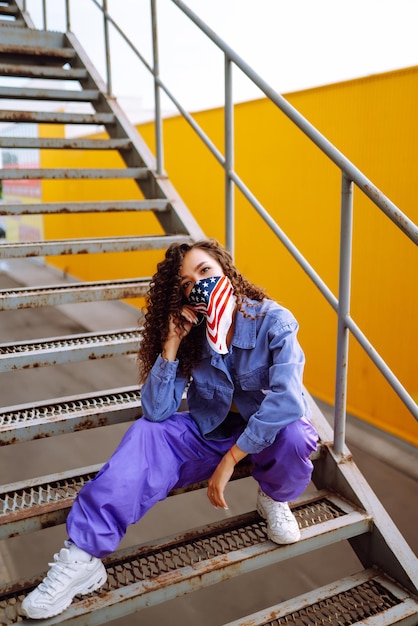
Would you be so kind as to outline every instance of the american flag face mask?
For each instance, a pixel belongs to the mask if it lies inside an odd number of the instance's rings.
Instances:
[[[196,282],[192,289],[188,298],[189,303],[194,307],[196,311],[203,314],[206,318],[206,336],[209,344],[218,354],[226,354],[228,350],[226,342],[227,334],[231,325],[236,301],[230,279],[226,276],[217,276],[203,279]]]

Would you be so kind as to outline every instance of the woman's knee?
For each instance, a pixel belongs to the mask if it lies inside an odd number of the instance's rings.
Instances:
[[[303,459],[308,457],[316,450],[318,439],[318,434],[308,418],[303,417],[293,422],[280,431],[278,438],[281,447],[286,449],[290,454],[292,451],[298,456]]]

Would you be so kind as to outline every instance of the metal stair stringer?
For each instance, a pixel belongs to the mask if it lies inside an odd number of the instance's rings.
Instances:
[[[310,402],[314,422],[319,434],[323,451],[322,458],[315,463],[313,477],[313,481],[317,489],[332,489],[358,506],[369,514],[373,521],[371,531],[365,535],[351,538],[349,541],[358,558],[365,568],[378,567],[401,584],[414,595],[418,595],[418,577],[417,560],[411,549],[353,460],[352,456],[347,446],[339,457],[332,449],[333,435],[333,430],[311,397]]]
[[[104,125],[110,137],[114,139],[128,139],[131,143],[131,149],[120,153],[127,167],[143,167],[148,169],[151,175],[145,179],[136,181],[141,190],[146,198],[167,199],[170,204],[170,211],[162,213],[157,212],[156,217],[162,226],[166,234],[181,234],[188,235],[194,240],[204,238],[204,234],[197,222],[176,191],[166,175],[157,175],[156,170],[156,162],[155,158],[146,144],[115,99],[106,95],[106,85],[91,62],[78,40],[72,32],[66,32],[65,37],[69,46],[75,50],[76,57],[72,65],[75,69],[87,69],[88,78],[79,80],[84,89],[91,89],[100,91],[98,101],[92,103],[98,113],[112,113],[115,119],[115,123]]]

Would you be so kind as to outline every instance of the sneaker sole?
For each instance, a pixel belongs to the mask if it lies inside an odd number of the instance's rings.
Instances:
[[[107,573],[102,563],[100,563],[101,567],[97,573],[99,577],[95,582],[91,582],[87,585],[81,585],[71,591],[72,595],[67,596],[61,604],[50,611],[41,608],[31,607],[27,611],[22,604],[21,610],[23,614],[32,619],[46,619],[54,617],[60,614],[70,606],[75,596],[80,595],[86,595],[95,591],[101,587],[107,580]]]

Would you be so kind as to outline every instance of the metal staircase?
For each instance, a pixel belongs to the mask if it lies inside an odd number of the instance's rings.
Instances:
[[[99,624],[236,576],[318,550],[341,541],[348,542],[362,564],[359,571],[309,593],[233,622],[229,626],[304,624],[367,625],[418,624],[418,561],[357,469],[346,446],[340,455],[333,450],[333,430],[310,397],[309,399],[321,441],[314,459],[314,489],[291,504],[303,532],[300,543],[282,547],[268,541],[264,522],[254,510],[169,537],[121,550],[104,560],[110,578],[103,589],[77,601],[59,617],[41,622],[47,624]],[[0,215],[126,212],[154,212],[160,232],[139,236],[0,244],[1,259],[164,249],[174,241],[202,238],[202,231],[165,176],[156,174],[154,157],[113,98],[106,97],[106,88],[74,35],[33,29],[29,18],[14,0],[0,0],[0,76],[77,81],[79,89],[59,89],[0,87],[0,99],[29,103],[23,110],[0,108],[0,122],[56,124],[76,124],[105,126],[107,139],[83,139],[0,137],[0,147],[52,149],[110,150],[119,152],[126,167],[105,170],[0,169],[0,180],[80,178],[134,179],[145,199],[141,201],[57,202],[25,205],[2,203]],[[3,446],[131,421],[141,415],[140,389],[131,386],[0,409],[0,435]],[[64,523],[74,497],[85,482],[93,478],[100,466],[95,465],[49,476],[43,476],[0,487],[0,538],[4,540]],[[103,333],[88,333],[41,340],[0,344],[0,373],[25,369],[136,353],[141,329],[129,328]],[[1,311],[142,296],[146,293],[148,278],[26,287],[0,291]],[[42,579],[42,572],[34,579],[9,582],[0,586],[0,624],[5,625],[25,621],[20,612],[20,600]],[[92,106],[92,113],[72,113],[32,110],[30,101],[87,102]],[[237,466],[234,481],[250,475],[251,469],[245,461]],[[199,483],[186,491],[205,487]]]

